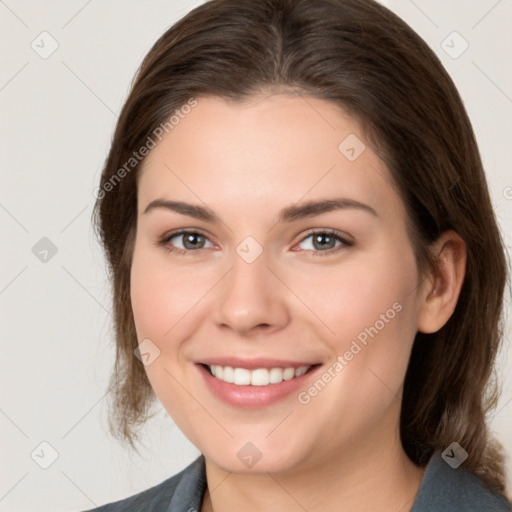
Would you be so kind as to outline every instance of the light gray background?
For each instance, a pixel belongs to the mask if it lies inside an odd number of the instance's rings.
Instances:
[[[0,511],[76,511],[125,497],[162,481],[186,466],[198,453],[163,411],[145,427],[142,456],[130,455],[107,434],[105,391],[113,358],[109,288],[103,259],[90,225],[93,196],[118,114],[138,64],[157,38],[175,21],[199,3],[174,0],[137,2],[88,0],[34,1],[0,0],[1,64],[0,68],[1,158],[0,218],[1,228],[0,303],[1,312],[0,405]],[[496,211],[509,249],[512,230],[512,176],[510,170],[512,138],[511,32],[512,0],[389,0],[386,4],[409,23],[437,52],[458,86],[476,130]],[[503,393],[491,426],[505,446],[509,458],[512,453],[512,359],[509,349],[500,356],[499,369],[503,377]],[[31,250],[42,237],[50,238],[58,252],[43,263]],[[31,47],[32,42],[41,54],[52,48],[50,36],[38,36],[46,30],[58,44],[56,52],[44,59]],[[464,46],[464,41],[451,33],[456,30],[470,46],[461,56],[453,58]],[[39,467],[50,462],[54,449],[59,457],[47,470]],[[510,319],[505,336],[510,343]],[[512,486],[510,459],[508,482]],[[46,440],[53,448],[39,444]]]

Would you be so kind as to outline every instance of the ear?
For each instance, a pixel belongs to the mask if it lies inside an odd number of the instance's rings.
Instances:
[[[444,232],[432,246],[431,250],[436,258],[435,271],[424,280],[419,292],[418,317],[417,330],[424,333],[433,333],[442,328],[454,312],[463,283],[466,266],[466,245],[462,238],[453,229]]]

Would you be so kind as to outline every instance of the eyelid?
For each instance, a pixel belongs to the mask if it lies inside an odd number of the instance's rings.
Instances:
[[[323,234],[335,236],[343,241],[348,244],[353,244],[354,242],[351,236],[343,232],[330,228],[313,228],[310,230],[308,230],[306,234],[301,238],[299,242],[303,241],[307,238],[313,235],[318,234]]]
[[[344,248],[353,246],[355,242],[349,235],[334,229],[328,228],[311,228],[294,246],[303,242],[308,238],[314,235],[323,234],[337,239],[342,243],[337,247],[322,251],[320,250],[306,250],[306,252],[310,252],[316,255],[327,255],[335,253]],[[195,255],[202,254],[202,251],[209,248],[201,248],[193,250],[182,249],[174,246],[172,248],[168,246],[170,239],[180,235],[195,234],[201,235],[211,243],[215,245],[210,239],[208,235],[200,229],[196,228],[184,228],[164,234],[156,244],[163,246],[170,252],[187,255]]]
[[[336,239],[342,243],[336,247],[324,250],[304,250],[314,256],[327,256],[338,253],[339,251],[348,247],[352,247],[355,243],[352,237],[344,233],[334,229],[327,228],[323,229],[313,228],[297,242],[297,245],[303,242],[310,237],[316,235],[325,235]]]
[[[200,229],[196,228],[184,228],[169,232],[165,234],[157,240],[157,245],[162,246],[170,252],[181,254],[190,255],[202,253],[203,250],[209,248],[200,248],[195,250],[191,250],[183,249],[176,247],[169,247],[169,243],[172,238],[182,235],[193,234],[197,234],[202,236],[209,241],[214,245],[216,245],[210,239],[209,235],[208,235]]]

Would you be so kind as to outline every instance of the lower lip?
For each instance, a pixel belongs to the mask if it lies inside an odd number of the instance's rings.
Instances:
[[[320,365],[312,368],[304,375],[282,382],[265,386],[241,385],[237,385],[225,382],[212,376],[206,368],[199,363],[197,366],[211,392],[218,398],[227,404],[241,408],[251,409],[260,408],[274,404],[300,389],[311,376],[314,373],[320,368]]]

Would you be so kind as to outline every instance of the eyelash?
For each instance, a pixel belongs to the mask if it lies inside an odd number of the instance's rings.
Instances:
[[[336,230],[317,230],[309,233],[298,242],[300,244],[310,237],[317,235],[326,235],[339,241],[342,242],[343,245],[323,251],[319,250],[305,250],[308,251],[312,251],[312,256],[319,256],[330,255],[337,252],[345,247],[350,247],[354,245],[354,242]],[[199,235],[207,239],[209,238],[199,231],[193,230],[182,230],[164,236],[159,240],[158,245],[164,247],[168,252],[185,256],[196,256],[201,254],[204,248],[192,250],[181,249],[170,245],[169,242],[172,238],[182,235],[192,234]],[[190,253],[197,253],[195,255]]]

